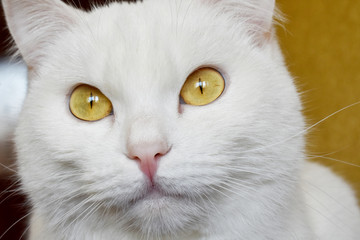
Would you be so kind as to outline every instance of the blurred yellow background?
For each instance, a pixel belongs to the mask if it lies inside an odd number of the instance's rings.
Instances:
[[[320,1],[306,0],[298,1],[278,0],[277,4],[287,20],[284,25],[286,30],[279,28],[280,41],[290,70],[296,79],[299,89],[303,92],[304,112],[310,125],[343,108],[356,102],[360,101],[360,1],[347,0],[337,1]],[[330,166],[352,184],[357,193],[358,198],[360,201],[360,104],[339,113],[320,124],[308,133],[308,158]]]

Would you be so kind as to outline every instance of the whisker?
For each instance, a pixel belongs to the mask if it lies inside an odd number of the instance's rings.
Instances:
[[[325,121],[330,118],[338,114],[343,111],[360,104],[360,101],[354,103],[342,108],[327,116],[322,119],[314,124],[297,133],[278,142],[276,142],[272,144],[267,145],[257,148],[244,151],[240,152],[242,153],[245,153],[257,151],[269,148],[286,142],[301,135],[302,134],[307,132]]]
[[[8,187],[0,193],[0,197],[4,195],[2,194],[8,193],[9,190],[13,188],[18,184],[19,184],[20,180],[19,178],[18,180],[17,180],[14,182]],[[13,190],[16,191],[21,191],[19,190]]]
[[[89,197],[75,205],[62,216],[62,218],[56,217],[56,219],[58,219],[57,225],[61,225],[62,226],[64,225],[66,220],[70,218],[72,215],[76,214],[78,210],[86,204],[87,204],[90,197]],[[55,203],[58,201],[54,201]]]
[[[221,194],[230,199],[232,199],[230,196],[221,191],[210,185],[208,187],[217,192]]]
[[[230,167],[218,166],[218,168],[224,169],[230,171],[234,173],[244,173],[256,175],[263,177],[262,180],[278,181],[278,179],[274,178],[279,176],[280,175],[275,175],[275,172],[270,170],[260,169],[256,168],[252,168],[256,171],[252,171],[246,168],[238,167]],[[292,180],[285,178],[282,178],[281,181],[289,181],[290,183],[294,182]],[[278,173],[284,175],[284,177],[286,177],[287,176],[283,174],[285,173]]]
[[[12,193],[8,195],[3,199],[0,201],[0,205],[4,203],[5,201],[9,199],[21,191],[13,191]]]
[[[208,195],[207,194],[203,194],[203,195],[211,205],[214,210],[215,208],[216,213],[219,214],[220,214],[220,211],[219,210],[213,202],[213,201],[210,200]]]
[[[309,156],[313,159],[320,158],[333,161],[345,164],[351,166],[355,167],[360,168],[360,165],[359,165],[352,163],[351,163],[341,160],[329,157],[321,156],[311,155],[307,155]]]
[[[19,219],[14,223],[0,236],[0,240],[6,235],[6,232],[7,234],[9,230],[10,231],[14,226],[27,217],[32,213],[28,213]]]
[[[245,188],[253,191],[256,188],[253,188],[244,184],[239,183],[241,182],[245,182],[243,183],[249,184],[256,187],[257,185],[257,184],[250,182],[244,181],[240,179],[235,178],[227,176],[225,176],[224,179],[226,179],[227,182],[237,185],[237,186]]]
[[[25,229],[19,239],[20,240],[24,237],[25,237],[25,236],[30,229],[31,225],[29,224]]]
[[[305,182],[310,185],[315,189],[321,193],[325,195],[330,199],[334,201],[336,204],[340,206],[350,214],[353,215],[355,214],[351,211],[339,201],[328,193],[323,190],[311,182],[304,179]],[[312,196],[309,192],[304,189],[306,188],[303,188],[304,192],[306,193],[314,199],[321,204],[322,204],[321,201]]]
[[[0,166],[6,169],[11,172],[18,174],[19,173],[15,170],[11,168],[0,162]]]
[[[236,195],[237,196],[238,196],[249,201],[250,199],[245,197],[239,193],[223,186],[220,185],[216,187],[219,187],[225,190],[226,191],[227,191]],[[229,183],[222,183],[226,186],[234,188],[233,186],[228,184]],[[243,192],[242,193],[248,194],[252,195],[251,194],[247,192]],[[233,199],[231,196],[230,199]],[[237,188],[234,189],[238,190]]]
[[[88,213],[82,217],[80,221],[83,221],[87,219],[90,219],[92,215],[93,215],[101,208],[102,204],[103,203],[99,202],[95,205],[93,205],[97,202],[95,202],[89,207],[91,207],[89,212],[87,208],[84,212],[88,211]],[[74,224],[76,222],[80,219],[73,221]],[[71,223],[70,225],[72,225]]]
[[[345,233],[348,233],[348,231],[346,231],[343,227],[338,225],[336,222],[332,221],[332,219],[328,216],[327,216],[321,212],[317,209],[306,203],[304,204],[313,210],[325,219],[334,226],[340,229]]]
[[[65,236],[71,226],[85,213],[90,209],[97,203],[95,202],[94,202],[83,211],[73,220],[68,224],[67,225],[62,231],[64,234]],[[88,204],[89,200],[84,200],[86,201],[80,202],[80,203],[75,206],[77,206],[76,210],[73,211],[73,209],[70,210],[68,216],[63,217],[63,221],[65,221],[78,210],[82,207]],[[86,213],[85,217],[87,215]],[[66,222],[62,223],[65,224],[65,223]]]

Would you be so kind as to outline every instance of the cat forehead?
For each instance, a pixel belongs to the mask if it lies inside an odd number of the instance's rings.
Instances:
[[[90,76],[98,81],[106,74],[113,74],[108,80],[113,84],[122,84],[127,81],[137,82],[141,81],[143,84],[154,85],[158,80],[162,85],[173,84],[177,80],[180,85],[189,73],[202,65],[214,65],[218,62],[226,62],[224,52],[234,51],[229,44],[224,44],[225,41],[236,41],[232,38],[225,36],[230,33],[224,30],[226,22],[220,17],[214,20],[213,12],[199,1],[191,1],[183,3],[179,1],[146,1],[133,4],[124,4],[114,3],[107,7],[97,9],[86,16],[80,25],[81,33],[78,37],[76,50],[80,52],[81,60]],[[124,81],[113,81],[113,77]]]

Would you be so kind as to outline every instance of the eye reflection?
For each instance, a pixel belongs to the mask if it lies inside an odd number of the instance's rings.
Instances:
[[[201,80],[201,78],[199,78],[199,80],[196,84],[196,88],[199,88],[202,95],[203,93],[204,95],[204,89],[205,89],[207,85],[206,82]]]
[[[88,103],[90,103],[90,107],[93,108],[93,104],[98,102],[99,101],[99,97],[97,96],[93,96],[92,92],[91,91],[90,96],[88,99]]]

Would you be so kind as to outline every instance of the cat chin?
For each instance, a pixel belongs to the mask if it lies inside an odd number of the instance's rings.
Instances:
[[[168,238],[174,236],[178,236],[193,232],[206,222],[212,212],[212,210],[209,198],[201,195],[195,196],[189,192],[181,192],[176,189],[171,189],[164,185],[164,179],[157,178],[160,180],[152,182],[146,180],[139,184],[132,196],[131,200],[118,196],[114,195],[106,200],[103,206],[106,206],[106,209],[102,209],[98,212],[105,212],[109,215],[106,218],[114,220],[108,224],[117,223],[130,234],[137,235],[136,239],[157,239],[165,237]]]
[[[175,190],[172,191],[163,186],[160,183],[145,181],[142,188],[139,188],[140,193],[134,195],[132,200],[125,202],[122,198],[118,203],[115,196],[110,203],[111,206],[107,205],[107,209],[111,211],[103,211],[108,214],[107,219],[114,219],[109,224],[118,223],[121,229],[127,229],[125,234],[136,235],[135,239],[155,239],[170,238],[185,235],[198,229],[206,220],[211,212],[210,203],[207,204],[205,200],[200,197],[196,198],[183,193],[182,194]]]
[[[195,200],[179,195],[170,195],[162,192],[155,188],[152,188],[144,197],[137,200],[127,207],[125,210],[123,223],[129,231],[137,234],[141,238],[145,237],[151,239],[158,239],[161,237],[179,236],[199,229],[199,225],[206,219],[210,211],[205,211],[204,205],[200,208],[200,203]]]

